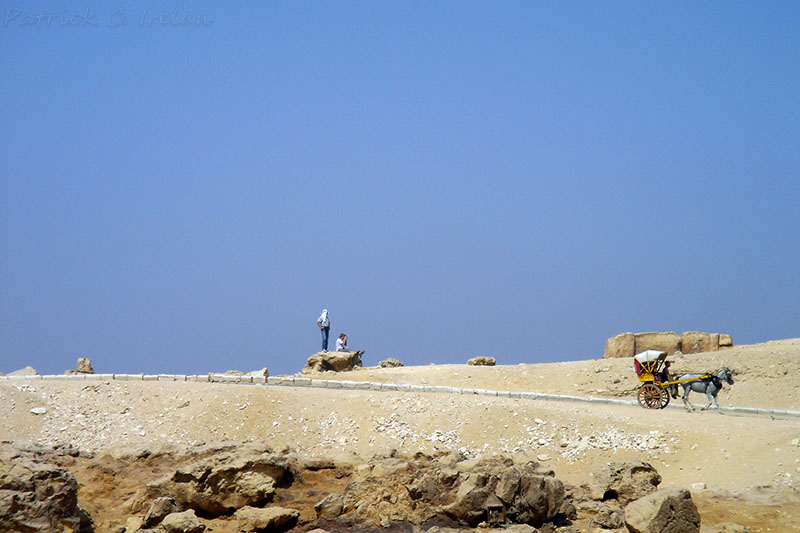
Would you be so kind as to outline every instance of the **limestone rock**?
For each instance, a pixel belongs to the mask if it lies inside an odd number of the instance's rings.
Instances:
[[[459,486],[456,494],[455,501],[444,509],[447,514],[474,527],[479,523],[485,519],[486,511],[486,502],[492,493],[489,476],[473,473],[466,476]]]
[[[554,519],[561,511],[565,498],[564,485],[549,472],[539,471],[537,463],[515,464],[511,459],[500,456],[462,460],[454,453],[435,458],[416,456],[412,459],[396,457],[377,457],[370,461],[370,474],[355,480],[348,484],[343,495],[344,503],[343,515],[338,519],[360,524],[365,530],[378,529],[382,524],[405,523],[418,525],[445,517],[453,521],[453,526],[466,524],[474,527],[487,519],[487,503],[502,501],[509,522],[539,525]]]
[[[238,520],[238,530],[244,532],[253,532],[270,531],[280,529],[286,529],[293,527],[300,515],[299,511],[292,509],[287,509],[279,507],[260,508],[248,507],[243,507],[234,513],[234,518]]]
[[[172,513],[166,516],[161,523],[161,527],[168,533],[202,533],[207,528],[196,516],[192,509],[179,513]]]
[[[589,495],[591,499],[599,501],[616,500],[623,505],[654,492],[661,481],[661,475],[648,463],[637,461],[629,462],[611,462],[603,469],[595,474],[589,484]]]
[[[715,334],[698,332],[684,332],[681,337],[682,352],[686,354],[715,351],[719,351],[719,334]]]
[[[606,342],[604,358],[627,357],[650,349],[664,351],[669,355],[685,353],[684,354],[714,351],[734,345],[730,335],[725,334],[694,332],[685,332],[679,336],[673,332],[647,332],[645,333],[622,333],[610,338]]]
[[[477,356],[468,360],[467,363],[468,365],[479,366],[495,366],[496,362],[495,357],[483,356]]]
[[[271,501],[275,493],[275,487],[290,475],[290,467],[285,457],[275,455],[242,453],[230,455],[223,454],[177,470],[171,477],[147,486],[152,496],[169,495],[173,496],[181,507],[198,510],[208,515],[217,516],[230,513],[245,506],[260,506]]]
[[[77,361],[76,371],[81,374],[94,374],[95,372],[92,366],[90,358],[79,358]]]
[[[577,511],[581,517],[591,517],[592,523],[605,529],[618,529],[623,527],[624,523],[624,518],[622,513],[605,503],[591,500],[578,503]]]
[[[125,533],[134,533],[138,531],[143,528],[144,523],[142,518],[137,516],[135,517],[131,517],[127,518],[124,528]]]
[[[34,376],[39,374],[35,369],[30,366],[25,366],[27,367],[14,371],[7,375],[11,376]]]
[[[681,349],[681,337],[674,332],[648,332],[644,333],[635,333],[635,342],[634,353],[640,353],[647,350],[656,350],[663,351],[670,355]]]
[[[400,367],[404,366],[402,362],[395,358],[389,358],[379,362],[378,366],[384,368]]]
[[[269,372],[267,367],[265,367],[260,370],[257,370],[249,372],[248,375],[253,376],[258,376],[269,377]]]
[[[453,503],[443,508],[444,513],[458,520],[474,526],[486,519],[486,504],[493,498],[499,498],[504,504],[507,516],[512,522],[532,524],[539,524],[554,518],[558,512],[564,500],[565,492],[563,484],[551,475],[538,471],[534,462],[524,465],[515,465],[498,457],[479,461],[470,471],[459,476],[462,480],[457,489]]]
[[[78,484],[73,474],[55,464],[40,461],[24,454],[9,458],[4,456],[0,460],[0,531],[24,531],[29,533],[59,531],[90,531],[92,526],[91,518],[78,505]]]
[[[635,355],[635,338],[634,333],[626,332],[628,333],[622,333],[608,339],[606,343],[604,358],[612,358],[629,357]]]
[[[335,518],[341,515],[343,510],[343,499],[341,495],[332,493],[316,504],[314,507],[317,514],[318,518],[327,519]]]
[[[182,510],[174,498],[170,497],[161,497],[154,500],[144,518],[143,525],[148,528],[158,525],[166,516],[172,513],[176,513]]]
[[[688,490],[674,488],[660,490],[630,503],[624,508],[625,524],[632,533],[698,533],[700,529],[700,516]]]
[[[362,366],[361,357],[360,352],[318,352],[307,359],[307,366],[302,369],[302,374],[307,374],[315,372],[334,371],[338,372],[345,371],[349,371]]]

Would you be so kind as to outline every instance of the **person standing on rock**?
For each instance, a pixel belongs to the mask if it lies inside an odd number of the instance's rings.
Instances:
[[[328,343],[330,328],[330,322],[328,310],[324,308],[321,314],[316,323],[321,330],[322,338],[322,351],[327,353],[328,349]]]

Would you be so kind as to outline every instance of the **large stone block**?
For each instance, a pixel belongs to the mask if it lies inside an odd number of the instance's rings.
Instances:
[[[589,486],[590,497],[594,500],[617,500],[623,505],[652,493],[656,490],[662,479],[660,475],[649,463],[638,461],[630,462],[613,462],[609,463],[592,477]]]
[[[612,358],[629,357],[635,355],[635,334],[628,332],[614,336],[608,339],[606,342],[604,357],[607,358]]]
[[[686,354],[715,351],[719,351],[719,341],[720,335],[716,334],[699,332],[684,332],[681,336],[681,351]]]
[[[328,371],[349,371],[362,366],[361,357],[361,352],[343,351],[335,352],[318,352],[307,359],[307,366],[302,369],[303,374]]]
[[[90,358],[78,358],[76,369],[78,373],[90,374],[94,374],[95,372],[92,366]]]
[[[631,533],[659,533],[663,532],[676,533],[698,533],[700,529],[700,516],[688,490],[674,488],[670,489],[663,489],[633,502],[627,505],[624,511],[625,523]]]
[[[648,332],[644,333],[635,333],[635,344],[634,353],[640,353],[647,350],[656,350],[663,351],[670,355],[681,349],[681,338],[676,332]]]

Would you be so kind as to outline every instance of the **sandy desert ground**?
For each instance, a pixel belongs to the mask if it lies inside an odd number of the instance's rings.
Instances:
[[[651,463],[663,477],[662,487],[690,487],[705,524],[731,521],[747,526],[750,531],[800,531],[800,417],[738,414],[682,409],[648,410],[635,406],[445,394],[212,383],[110,381],[84,382],[41,380],[0,380],[0,441],[30,441],[46,445],[69,444],[97,455],[119,456],[138,450],[185,450],[213,443],[261,442],[280,450],[287,447],[307,456],[330,456],[353,462],[395,449],[406,453],[457,450],[473,456],[499,454],[530,456],[547,465],[566,483],[580,485],[601,465],[613,460],[634,459]],[[369,367],[346,373],[323,373],[326,379],[449,386],[615,398],[634,400],[637,381],[628,358],[541,364],[500,365],[493,367],[448,365],[390,368]],[[675,371],[710,371],[727,365],[734,373],[735,385],[725,387],[719,396],[720,405],[800,411],[800,339],[789,339],[673,358]],[[91,512],[102,506],[102,495],[83,494],[95,503],[84,504]],[[699,407],[705,404],[703,397],[693,394],[690,400]],[[45,414],[31,413],[35,407],[45,407]]]

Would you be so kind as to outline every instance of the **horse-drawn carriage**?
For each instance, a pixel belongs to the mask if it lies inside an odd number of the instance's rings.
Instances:
[[[707,395],[708,403],[703,409],[707,409],[713,400],[719,410],[717,395],[718,391],[722,389],[722,380],[732,385],[733,379],[730,370],[725,367],[716,373],[694,374],[681,375],[676,379],[671,379],[669,373],[665,370],[666,352],[655,350],[648,350],[634,356],[634,369],[638,376],[640,383],[637,394],[638,402],[642,407],[650,409],[664,409],[669,403],[671,394],[677,399],[677,387],[680,383],[684,390],[683,400],[688,409],[694,408],[688,400],[689,391],[703,392]]]

